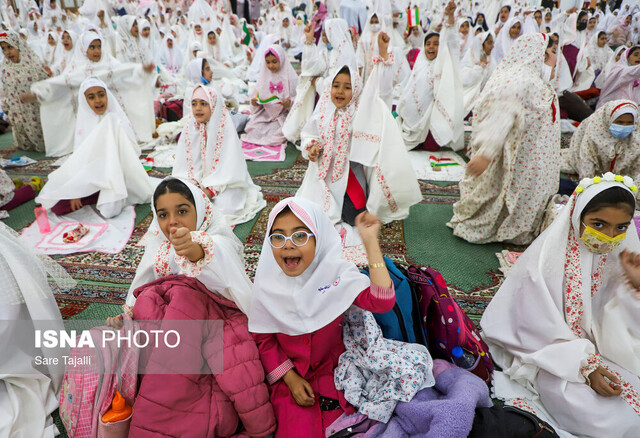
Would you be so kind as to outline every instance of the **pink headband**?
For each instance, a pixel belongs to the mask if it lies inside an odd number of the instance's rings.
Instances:
[[[209,102],[209,96],[204,87],[200,86],[197,86],[192,95],[192,100],[196,99],[200,99],[206,102]]]
[[[269,48],[265,53],[265,57],[270,54],[274,55],[278,60],[279,61],[281,61],[279,56],[277,52],[272,48]]]

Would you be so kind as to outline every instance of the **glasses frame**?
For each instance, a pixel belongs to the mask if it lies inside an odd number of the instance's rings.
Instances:
[[[268,240],[271,247],[278,249],[282,248],[287,245],[287,241],[291,241],[292,244],[297,247],[302,247],[306,245],[309,241],[310,237],[315,237],[315,234],[307,231],[300,230],[296,231],[289,236],[285,236],[284,234],[280,233],[273,233],[268,236]],[[292,236],[297,233],[303,233],[307,235],[307,240],[302,244],[298,245],[293,241]],[[275,246],[271,239],[274,236],[282,236],[285,240],[282,246]]]

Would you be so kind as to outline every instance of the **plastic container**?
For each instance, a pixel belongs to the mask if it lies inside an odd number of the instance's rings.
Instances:
[[[45,234],[50,232],[51,230],[49,221],[46,209],[40,204],[36,204],[36,208],[34,209],[34,213],[38,226],[40,233]]]
[[[458,346],[452,349],[452,362],[461,368],[469,370],[474,368],[478,359],[470,353],[464,350]]]
[[[125,400],[117,390],[112,401],[112,408],[107,411],[102,417],[102,421],[105,423],[113,423],[121,421],[126,419],[130,417],[132,413],[132,407],[127,405],[126,404]]]

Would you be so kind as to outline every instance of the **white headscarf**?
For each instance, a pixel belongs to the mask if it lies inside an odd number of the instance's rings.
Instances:
[[[200,187],[212,189],[220,193],[224,188],[245,182],[246,165],[239,138],[230,117],[223,98],[215,89],[201,85],[194,87],[194,92],[184,103],[190,107],[195,92],[200,89],[206,93],[211,110],[211,117],[207,123],[198,123],[192,115],[187,120],[179,141],[172,175],[181,178],[185,178],[198,183]]]
[[[289,60],[283,47],[279,45],[271,45],[264,53],[261,57],[265,58],[267,54],[274,54],[280,62],[280,70],[273,74],[267,67],[264,58],[255,88],[250,95],[251,99],[257,96],[261,99],[265,100],[274,95],[279,97],[280,101],[284,100],[288,98],[292,100],[295,95],[298,77]],[[270,103],[261,105],[270,117],[274,117],[283,111],[283,106],[273,103]]]
[[[211,291],[219,294],[235,302],[244,313],[248,314],[252,300],[251,283],[245,272],[242,244],[234,234],[224,217],[213,205],[206,195],[199,188],[184,179],[171,176],[164,179],[179,179],[189,190],[194,198],[197,217],[196,233],[210,235],[214,245],[214,257],[209,264],[205,265],[197,278]],[[132,305],[136,302],[133,293],[135,289],[164,275],[180,274],[181,270],[175,260],[176,255],[172,245],[160,228],[154,203],[152,202],[154,218],[144,239],[145,247],[145,253],[138,267],[127,297],[127,304]]]
[[[640,243],[634,221],[628,227],[625,239],[620,246],[609,254],[601,255],[590,252],[579,238],[581,215],[590,200],[607,189],[619,187],[632,193],[624,182],[604,181],[586,187],[582,193],[574,194],[555,220],[527,249],[520,257],[484,313],[480,324],[489,343],[494,359],[511,378],[532,390],[540,368],[571,383],[584,381],[580,371],[587,363],[588,358],[596,353],[626,369],[636,376],[640,374],[640,345],[637,315],[628,315],[624,307],[637,300],[630,291],[627,296],[623,289],[624,278],[619,259],[620,254],[624,249],[640,254]]]
[[[585,49],[585,56],[590,59],[591,66],[594,71],[602,71],[605,67],[613,55],[613,52],[609,46],[605,41],[604,47],[598,47],[598,38],[600,32],[596,32],[591,38]]]
[[[359,272],[355,265],[342,259],[341,239],[329,218],[318,205],[303,198],[293,197],[279,202],[270,213],[265,238],[254,281],[252,310],[249,316],[249,331],[255,333],[281,333],[293,336],[311,333],[324,327],[344,313],[353,303],[356,297],[370,286],[370,278]],[[315,236],[315,253],[313,261],[303,273],[296,277],[288,277],[278,265],[274,257],[269,241],[272,226],[277,216],[287,206],[309,229]]]
[[[78,97],[78,111],[76,121],[76,130],[74,140],[74,151],[78,148],[92,132],[93,130],[107,114],[112,114],[133,143],[137,145],[137,141],[130,121],[114,95],[103,81],[94,77],[90,77],[83,81],[80,87]],[[92,87],[101,87],[107,92],[107,111],[102,115],[96,114],[90,107],[85,96],[85,92]]]
[[[490,32],[482,32],[474,36],[470,49],[462,60],[461,67],[461,78],[464,85],[464,109],[463,114],[467,114],[472,110],[481,91],[496,67],[495,61],[491,55],[486,55],[483,48],[484,42],[494,33]],[[470,75],[469,70],[474,70],[480,68],[482,72],[477,77],[474,82],[469,83],[467,79]],[[480,62],[484,55],[487,65],[482,68]]]
[[[162,51],[160,57],[160,62],[164,68],[166,68],[170,73],[175,74],[179,73],[182,67],[182,54],[180,50],[177,46],[175,39],[170,33],[164,37]],[[173,42],[173,47],[169,48],[166,43],[170,40],[174,41]]]
[[[67,66],[71,64],[75,54],[76,50],[76,46],[79,42],[78,34],[72,30],[66,29],[61,35],[58,41],[58,55],[54,64],[53,69],[59,73],[65,70]],[[72,47],[70,50],[66,50],[63,45],[62,40],[65,32],[68,34],[72,42]]]
[[[520,23],[522,27],[522,21],[520,17],[516,16],[509,19],[503,27],[497,36],[495,46],[492,52],[492,56],[493,56],[497,65],[507,55],[511,47],[518,37],[523,34],[521,26],[521,31],[517,38],[512,38],[510,35],[510,30],[516,23]]]

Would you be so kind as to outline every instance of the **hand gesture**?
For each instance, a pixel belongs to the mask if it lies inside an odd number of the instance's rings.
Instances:
[[[626,249],[621,252],[619,256],[621,265],[627,277],[631,283],[636,289],[640,288],[640,254],[628,251]]]
[[[260,105],[259,104],[257,98],[258,97],[255,97],[251,99],[251,105],[256,106]]]
[[[377,216],[367,211],[364,211],[357,216],[355,220],[355,224],[362,240],[365,245],[369,242],[377,241],[379,232],[381,228],[382,224]]]
[[[390,40],[390,37],[384,32],[379,32],[378,36],[378,40],[379,54],[382,57],[386,59],[388,56],[388,48]]]
[[[304,28],[304,32],[307,44],[308,43],[313,43],[315,39],[314,30],[312,23],[307,23]]]
[[[20,101],[23,103],[29,103],[34,102],[37,100],[37,96],[33,93],[24,93],[20,95]]]
[[[578,11],[578,8],[575,6],[571,8],[566,11],[567,14],[572,14]]]
[[[486,54],[483,54],[480,59],[479,64],[480,65],[483,67],[484,67],[488,64],[487,62],[487,58]]]
[[[446,7],[445,6],[444,15],[447,16],[452,16],[455,11],[457,7],[454,1],[452,0],[450,0]]]
[[[201,259],[205,255],[200,245],[192,241],[189,228],[184,227],[178,228],[172,227],[170,230],[170,234],[169,239],[175,251],[176,255],[187,257],[190,261],[195,262]]]
[[[143,69],[145,73],[150,73],[155,69],[155,65],[152,63],[148,63],[150,64],[145,64],[143,67]]]
[[[616,396],[621,394],[622,390],[619,379],[614,375],[600,366],[589,375],[590,387],[601,396],[608,397]],[[609,383],[606,379],[610,381]]]
[[[290,99],[286,98],[288,99],[286,99],[282,101],[282,105],[285,110],[288,110],[291,106],[292,103]]]
[[[487,158],[482,155],[476,155],[468,162],[466,173],[471,176],[476,177],[482,174],[487,168],[491,161],[491,160]]]
[[[44,69],[48,76],[51,77],[53,76],[53,73],[50,67],[48,66],[44,66]]]
[[[297,374],[295,370],[291,368],[283,377],[284,382],[286,383],[294,399],[299,406],[308,407],[315,405],[315,398],[313,390],[311,386],[307,381]]]
[[[310,144],[308,150],[308,156],[310,161],[315,162],[316,162],[320,154],[320,150],[319,145],[317,141],[313,140]]]

